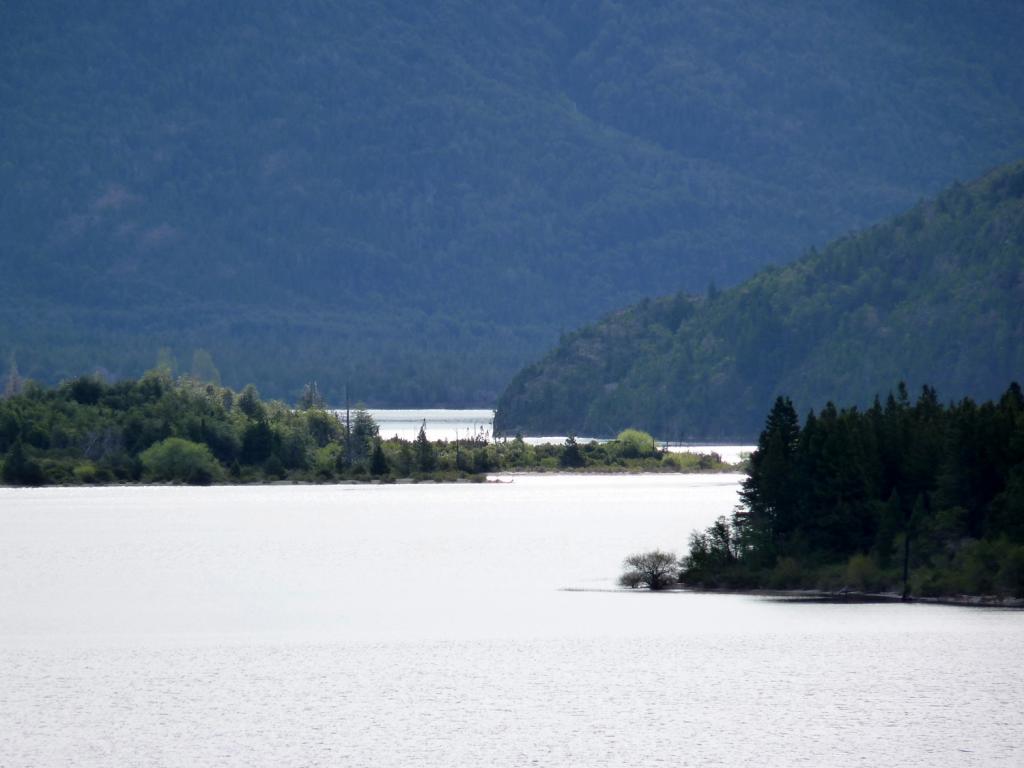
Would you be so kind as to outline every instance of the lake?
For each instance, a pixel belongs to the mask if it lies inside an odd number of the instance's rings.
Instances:
[[[1024,612],[923,605],[808,603],[735,595],[629,593],[613,589],[624,555],[653,547],[684,549],[687,535],[735,506],[739,475],[661,476],[520,476],[501,484],[172,488],[0,489],[0,765],[344,766],[899,765],[1022,765]]]
[[[429,440],[447,440],[466,439],[476,436],[491,438],[495,411],[486,409],[375,409],[371,408],[367,410],[377,423],[382,438],[387,439],[396,436],[409,441],[415,440],[422,425]],[[336,411],[343,420],[346,413],[342,410]]]

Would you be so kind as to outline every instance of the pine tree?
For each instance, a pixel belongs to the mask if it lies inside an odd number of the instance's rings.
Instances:
[[[437,465],[437,460],[436,453],[433,446],[428,439],[425,432],[425,422],[424,420],[415,442],[415,450],[417,469],[421,472],[431,472],[435,470]]]
[[[380,439],[375,440],[370,462],[370,474],[377,476],[381,476],[389,473],[389,465],[381,443]]]
[[[358,405],[351,421],[351,428],[350,441],[346,446],[350,461],[355,465],[368,459],[373,450],[374,443],[379,434],[379,428],[372,416],[362,405]]]
[[[19,438],[13,445],[7,455],[3,464],[2,479],[4,484],[19,486],[37,486],[44,485],[46,481],[45,475],[39,465],[26,455],[22,443]]]
[[[585,460],[581,452],[577,441],[574,435],[571,435],[567,438],[560,457],[560,466],[568,468],[575,468],[584,466]]]
[[[749,473],[740,494],[746,511],[737,518],[743,536],[768,563],[773,562],[781,543],[781,535],[795,514],[797,509],[799,472],[796,455],[800,434],[798,417],[790,399],[779,396],[767,419],[765,428],[760,435],[757,449],[751,457]]]
[[[261,420],[265,418],[265,410],[258,391],[253,384],[246,384],[237,400],[238,408],[247,416],[252,419]]]

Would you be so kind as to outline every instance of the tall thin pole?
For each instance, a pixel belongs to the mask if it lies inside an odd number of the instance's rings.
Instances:
[[[905,525],[905,529],[903,563],[903,584],[902,601],[909,601],[909,565],[910,543],[910,534],[909,525]]]
[[[349,390],[348,384],[346,381],[345,390],[346,416],[346,462],[349,467],[352,463],[351,429]]]

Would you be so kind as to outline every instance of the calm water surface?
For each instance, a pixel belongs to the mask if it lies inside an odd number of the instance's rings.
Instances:
[[[380,429],[380,436],[385,439],[397,436],[405,440],[414,440],[423,426],[429,440],[447,440],[466,439],[479,436],[489,439],[492,434],[494,411],[485,409],[367,409]],[[343,420],[345,415],[345,411],[336,411]]]
[[[364,487],[158,488],[0,490],[0,765],[353,766],[889,765],[1022,766],[1024,613],[930,606],[797,604],[740,596],[610,592],[624,554],[655,546],[683,548],[690,530],[730,511],[736,500],[737,476],[519,477],[507,484]]]

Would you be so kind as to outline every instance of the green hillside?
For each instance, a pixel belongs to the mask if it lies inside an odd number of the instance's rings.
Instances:
[[[1018,46],[1024,6],[1008,1],[907,3],[704,2],[631,4],[505,0],[487,4],[361,0],[347,3],[161,0],[34,3],[0,2],[0,360],[15,352],[22,374],[50,382],[100,368],[115,377],[138,375],[168,346],[186,370],[195,349],[208,349],[228,385],[256,381],[269,396],[292,398],[313,378],[335,403],[346,385],[374,405],[490,404],[517,368],[555,342],[560,332],[650,294],[733,285],[762,267],[899,210],[956,179],[1024,155],[1024,71]]]
[[[628,425],[645,429],[665,439],[753,438],[761,427],[763,416],[777,395],[788,394],[801,411],[823,406],[827,401],[866,404],[904,380],[912,389],[931,382],[943,398],[995,397],[1024,370],[1024,161],[1000,169],[967,186],[958,185],[898,217],[812,252],[785,268],[769,268],[735,288],[697,298],[680,295],[640,303],[570,335],[544,359],[519,373],[499,400],[495,430],[530,433],[608,435]]]

